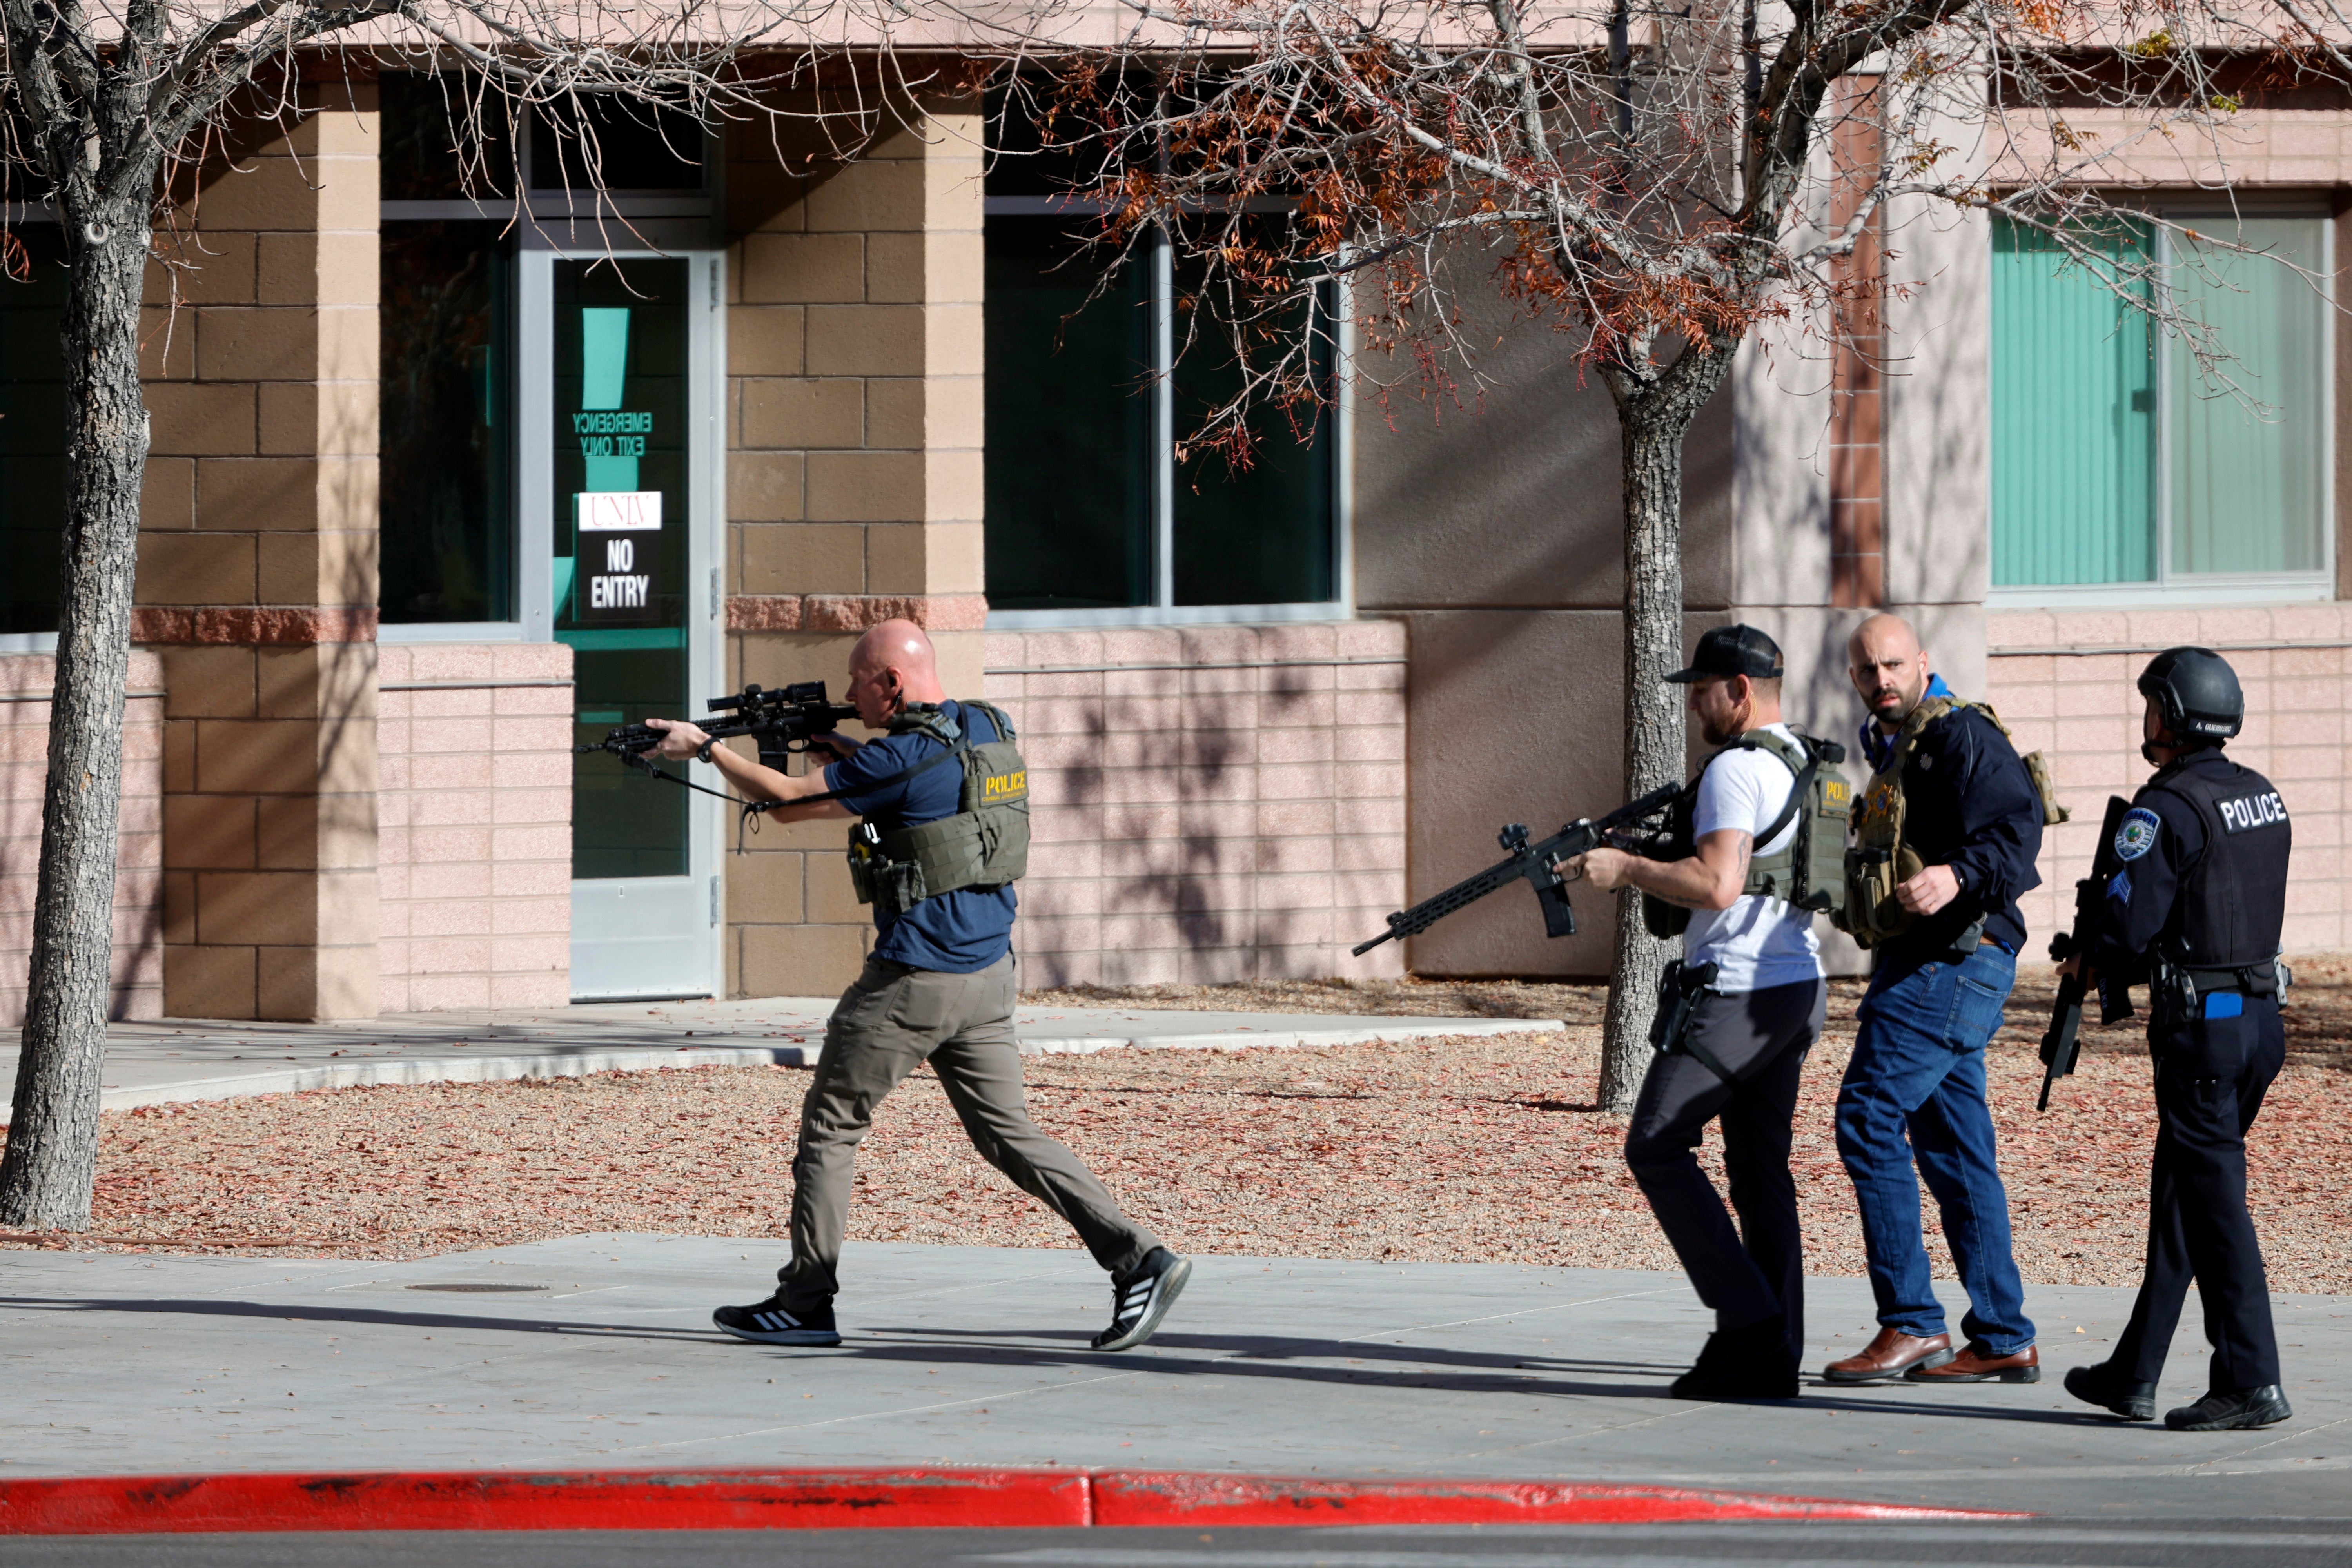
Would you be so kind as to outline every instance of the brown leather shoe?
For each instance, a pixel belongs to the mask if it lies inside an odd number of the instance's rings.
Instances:
[[[1890,1327],[1882,1327],[1864,1350],[1856,1355],[1829,1363],[1822,1373],[1826,1381],[1836,1384],[1864,1384],[1889,1379],[1918,1368],[1939,1366],[1955,1359],[1948,1333],[1918,1338]]]
[[[1982,1342],[1970,1342],[1960,1353],[1940,1364],[1926,1363],[1912,1367],[1905,1375],[1908,1381],[1923,1384],[1958,1384],[1990,1382],[2029,1384],[2040,1381],[2037,1348],[2031,1344],[2007,1355],[1994,1356]]]

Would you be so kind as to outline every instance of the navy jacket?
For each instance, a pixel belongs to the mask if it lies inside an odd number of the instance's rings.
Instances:
[[[1889,954],[1925,961],[1948,949],[1967,927],[1982,917],[1985,935],[2019,955],[2024,951],[2025,929],[2016,898],[2041,883],[2036,865],[2042,833],[2041,799],[2022,760],[1999,728],[1975,709],[1955,709],[1923,730],[1905,769],[1905,839],[1927,866],[1948,865],[1959,879],[1959,891],[1953,902],[1885,947]]]

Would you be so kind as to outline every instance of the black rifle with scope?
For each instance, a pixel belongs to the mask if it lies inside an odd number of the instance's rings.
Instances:
[[[1611,838],[1639,854],[1664,834],[1664,816],[1684,785],[1668,784],[1598,819],[1580,819],[1544,840],[1530,842],[1526,826],[1512,823],[1502,829],[1497,839],[1507,858],[1409,909],[1387,916],[1389,931],[1351,949],[1359,956],[1385,942],[1418,934],[1438,921],[1517,880],[1525,879],[1533,887],[1544,916],[1548,937],[1572,935],[1576,927],[1564,880],[1553,868],[1554,862],[1585,853]]]
[[[2061,976],[2052,1016],[2039,1050],[2045,1070],[2036,1110],[2046,1111],[2054,1080],[2074,1072],[2079,1052],[2078,1036],[2089,987],[2084,977],[2107,918],[2107,889],[2122,864],[2116,847],[2121,823],[2130,805],[2123,797],[2110,795],[2090,875],[2075,883],[2075,910],[2073,930],[2053,934],[2049,947],[2053,961],[2079,960],[2074,973]],[[2102,1025],[2113,1025],[2134,1016],[2126,977],[2102,973],[2097,975]]]
[[[824,681],[795,682],[779,689],[765,689],[752,683],[740,692],[710,698],[706,705],[710,715],[698,727],[716,741],[743,735],[755,736],[762,763],[781,770],[790,756],[810,751],[814,738],[833,732],[841,721],[857,717],[855,707],[829,702]],[[660,746],[665,733],[644,724],[632,724],[612,730],[603,741],[574,746],[575,752],[609,752],[631,766],[658,773],[645,754]]]

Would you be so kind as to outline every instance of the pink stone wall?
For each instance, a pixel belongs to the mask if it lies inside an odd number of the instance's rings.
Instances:
[[[1256,978],[1398,974],[1402,956],[1393,943],[1360,961],[1347,948],[1376,932],[1404,896],[1405,629],[1399,622],[989,633],[985,694],[1013,716],[1031,770],[1034,846],[1014,940],[1026,984],[1214,983]]]
[[[2277,784],[2294,819],[2294,848],[2284,942],[2288,952],[2340,951],[2347,939],[2346,865],[2347,710],[2352,710],[2352,604],[2328,604],[2114,611],[1995,611],[1988,614],[1989,695],[2023,750],[2049,752],[2061,801],[2072,807],[2073,820],[2045,833],[2041,887],[2021,901],[2030,931],[2030,960],[2044,959],[2046,935],[2072,917],[2072,884],[2088,872],[2107,794],[2130,795],[2151,772],[2138,755],[2144,702],[2134,685],[2150,656],[2168,646],[2201,645],[2223,653],[2237,671],[2247,698],[2247,723],[2229,752]]]
[[[163,669],[159,658],[151,652],[133,651],[129,670],[113,935],[111,1016],[121,1019],[161,1017],[163,973],[162,844]],[[54,660],[47,655],[0,656],[0,1026],[16,1027],[23,1022],[30,960]]]
[[[482,1007],[553,1007],[569,1002],[572,655],[562,644],[389,645],[381,647],[380,815],[382,1010],[388,1013]]]

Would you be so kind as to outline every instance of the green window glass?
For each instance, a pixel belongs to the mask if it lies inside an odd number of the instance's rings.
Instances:
[[[677,711],[686,686],[688,544],[688,264],[685,260],[564,261],[555,262],[553,584],[556,638],[574,648],[576,738],[592,742],[620,723]],[[688,796],[681,789],[647,789],[643,778],[593,752],[576,758],[572,789],[574,880],[685,875],[688,871]]]
[[[64,375],[61,332],[67,282],[62,244],[54,225],[26,223],[14,228],[5,268],[0,266],[0,580],[7,584],[0,602],[0,633],[56,632],[61,566],[59,546],[66,513]]]
[[[2221,371],[2263,408],[2202,382],[2185,345],[2171,343],[2168,404],[2172,515],[2169,567],[2174,574],[2316,572],[2326,563],[2322,530],[2326,441],[2322,418],[2328,305],[2305,280],[2277,262],[2192,242],[2177,246],[2176,289],[2199,289],[2198,309],[2232,359]],[[2238,222],[2233,239],[2275,258],[2322,272],[2326,265],[2318,219],[2248,217]]]
[[[1152,399],[1140,394],[1148,382],[1151,314],[1139,268],[1129,267],[1113,294],[1087,305],[1096,277],[1066,237],[1069,219],[1040,216],[989,217],[985,239],[985,572],[990,604],[1001,609],[1102,609],[1150,604],[1152,564]]]
[[[2073,263],[2042,233],[1996,218],[1992,258],[1991,582],[1996,588],[2162,584],[2233,575],[2319,574],[2326,569],[2327,303],[2289,264],[2326,271],[2324,220],[2295,216],[2252,216],[2212,223],[2253,255],[2142,226],[2120,226],[2098,242],[2090,265]],[[2207,327],[2229,359],[2210,377],[2183,337],[2158,333],[2134,300],[2151,300],[2151,264],[2174,308]]]
[[[1329,603],[1337,595],[1333,420],[1328,411],[1259,410],[1249,466],[1235,469],[1217,452],[1176,458],[1171,445],[1241,388],[1241,375],[1214,322],[1192,320],[1197,276],[1147,241],[1105,293],[1089,300],[1103,258],[1081,238],[1087,217],[992,208],[986,222],[985,547],[988,604],[998,611],[1083,610]],[[1328,381],[1334,373],[1331,289],[1315,309],[1315,374]],[[1163,342],[1159,319],[1164,307],[1171,320]]]
[[[386,625],[505,621],[516,614],[512,582],[515,547],[509,451],[509,244],[495,221],[386,222],[382,225],[380,605]]]

